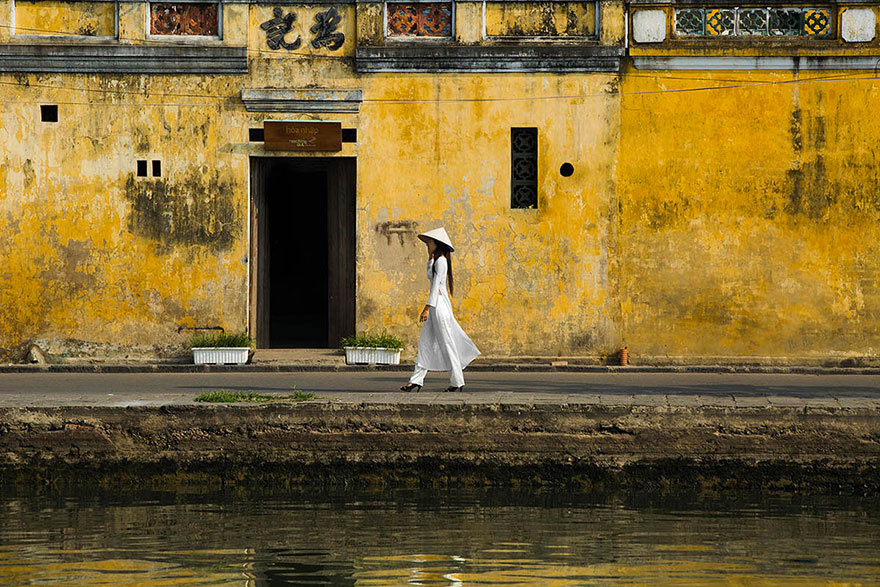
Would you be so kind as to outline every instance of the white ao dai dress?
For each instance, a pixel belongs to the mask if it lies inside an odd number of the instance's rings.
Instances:
[[[447,259],[442,256],[435,260],[431,258],[427,264],[427,275],[431,284],[427,305],[431,307],[427,321],[423,324],[419,339],[415,370],[409,382],[422,386],[427,371],[449,371],[451,387],[460,387],[464,385],[463,370],[480,352],[455,319],[447,290]]]

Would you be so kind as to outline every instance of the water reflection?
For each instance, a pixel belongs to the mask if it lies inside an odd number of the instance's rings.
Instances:
[[[660,584],[689,585],[722,584],[775,585],[880,584],[880,507],[870,498],[827,496],[726,499],[697,496],[658,499],[644,496],[573,495],[562,492],[457,491],[347,492],[318,496],[300,493],[160,494],[0,495],[0,585],[45,584],[70,585],[407,585],[573,585]]]

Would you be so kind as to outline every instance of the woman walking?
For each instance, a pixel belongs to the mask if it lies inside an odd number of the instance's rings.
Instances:
[[[451,257],[454,248],[446,231],[442,227],[418,235],[419,239],[426,243],[428,252],[427,275],[431,283],[428,301],[421,313],[419,319],[423,324],[419,339],[415,369],[407,385],[400,388],[404,391],[419,391],[424,383],[424,379],[428,371],[448,371],[450,375],[450,386],[445,391],[461,391],[465,385],[462,371],[480,352],[455,320],[449,298],[454,288]]]

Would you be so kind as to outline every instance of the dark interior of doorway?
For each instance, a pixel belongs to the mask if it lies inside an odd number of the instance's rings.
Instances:
[[[269,346],[273,348],[317,348],[327,346],[328,338],[328,182],[326,169],[318,169],[287,159],[279,159],[272,162],[266,178],[266,195],[269,249]]]

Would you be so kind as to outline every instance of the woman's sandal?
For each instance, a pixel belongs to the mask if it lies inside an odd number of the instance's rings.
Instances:
[[[465,386],[453,387],[455,386],[451,386],[446,389],[445,388],[445,392],[458,392],[463,391],[464,387]]]
[[[408,383],[400,388],[401,391],[408,392],[419,392],[422,386],[417,384],[412,383]]]

